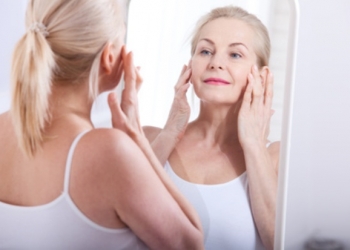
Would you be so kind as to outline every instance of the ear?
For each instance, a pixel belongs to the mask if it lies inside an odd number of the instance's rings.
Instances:
[[[103,49],[101,56],[101,66],[102,72],[108,75],[112,73],[114,65],[117,59],[117,55],[115,52],[115,45],[109,42],[108,42]]]
[[[261,78],[262,84],[265,88],[267,82],[268,76],[270,72],[270,70],[268,66],[266,66],[262,67],[259,71],[260,76]]]

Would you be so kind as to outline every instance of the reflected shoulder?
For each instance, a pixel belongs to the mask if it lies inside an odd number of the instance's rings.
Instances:
[[[274,168],[275,166],[276,171],[278,171],[279,162],[280,150],[280,141],[276,141],[276,142],[271,143],[268,148],[268,151],[270,155],[273,162]]]
[[[158,135],[162,130],[161,128],[150,126],[144,126],[143,129],[143,131],[145,135],[149,142],[152,142]]]

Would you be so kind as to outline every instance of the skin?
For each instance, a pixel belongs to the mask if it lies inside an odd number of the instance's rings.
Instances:
[[[132,53],[127,53],[123,45],[124,38],[122,35],[116,43],[108,43],[103,50],[101,61],[99,88],[100,92],[117,87],[123,72],[126,86],[120,105],[113,93],[109,97],[109,104],[115,115],[113,122],[117,129],[94,129],[90,117],[93,101],[88,98],[88,83],[79,85],[53,84],[50,100],[51,121],[45,128],[45,138],[40,149],[32,159],[27,158],[18,148],[9,112],[0,115],[0,141],[2,150],[0,152],[0,174],[2,178],[0,185],[0,201],[17,206],[36,206],[48,203],[59,197],[62,191],[66,160],[69,149],[75,137],[83,131],[89,130],[77,144],[72,163],[69,193],[77,207],[91,220],[104,227],[117,229],[128,227],[152,249],[203,249],[203,241],[200,223],[195,211],[170,182],[153,152],[139,125],[137,111],[130,100],[134,100],[140,80],[137,70],[133,64]]]
[[[228,182],[236,178],[246,171],[248,178],[251,207],[256,226],[263,243],[267,249],[273,249],[278,168],[279,142],[271,143],[267,148],[270,119],[273,113],[271,110],[273,82],[272,75],[268,67],[257,67],[257,57],[254,48],[254,30],[244,22],[231,18],[220,18],[207,23],[201,30],[195,52],[191,59],[189,66],[184,68],[175,89],[175,97],[168,121],[163,129],[148,127],[144,128],[145,133],[163,165],[167,159],[178,176],[190,182],[202,184],[216,184]],[[188,117],[186,113],[189,109],[185,94],[187,89],[188,81],[192,83],[196,94],[200,100],[200,113],[196,120],[188,124]],[[211,78],[218,78],[225,80],[228,84],[219,85],[209,84],[216,82],[205,81]]]

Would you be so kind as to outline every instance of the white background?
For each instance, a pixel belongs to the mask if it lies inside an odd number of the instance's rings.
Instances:
[[[297,43],[294,94],[291,117],[291,138],[290,143],[289,174],[287,180],[287,194],[285,244],[285,250],[303,249],[304,242],[311,238],[338,240],[344,244],[346,249],[350,249],[350,109],[350,72],[349,68],[350,48],[350,1],[344,0],[329,1],[325,0],[300,0],[300,15],[299,38]]]

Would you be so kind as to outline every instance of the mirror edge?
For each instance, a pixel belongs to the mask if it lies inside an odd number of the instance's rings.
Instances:
[[[299,0],[288,0],[290,7],[289,33],[288,50],[286,69],[286,78],[285,83],[283,111],[282,128],[281,143],[280,158],[278,178],[278,187],[276,207],[275,233],[274,244],[274,249],[281,250],[285,248],[285,240],[286,218],[287,204],[288,182],[290,154],[292,123],[294,88],[295,74],[297,50],[297,46],[299,26],[299,16],[300,18],[299,4]]]

